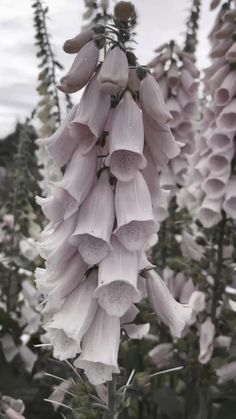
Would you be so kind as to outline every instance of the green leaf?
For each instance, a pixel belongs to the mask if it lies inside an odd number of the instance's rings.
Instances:
[[[236,405],[236,401],[227,401],[221,406],[217,414],[215,419],[235,419]]]
[[[156,399],[159,407],[162,412],[168,416],[168,418],[179,419],[182,417],[183,413],[182,405],[180,400],[176,395],[176,394],[172,388],[168,387],[163,387],[155,393]]]

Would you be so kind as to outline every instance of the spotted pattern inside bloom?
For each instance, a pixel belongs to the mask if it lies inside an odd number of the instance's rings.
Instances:
[[[83,234],[78,247],[80,253],[84,260],[87,264],[92,265],[99,263],[103,258],[107,256],[109,250],[109,246],[108,245],[105,241],[101,239],[88,234]]]
[[[137,153],[131,151],[125,150],[119,150],[112,153],[110,163],[110,167],[111,171],[119,180],[124,181],[128,181],[132,179],[135,175],[140,166],[140,164],[141,156]]]
[[[53,356],[61,361],[64,360],[75,357],[76,355],[80,350],[79,346],[77,345],[75,341],[67,336],[64,331],[60,329],[48,328],[47,331],[47,335],[49,339],[53,346]]]
[[[143,246],[147,240],[150,235],[154,232],[154,223],[151,221],[133,221],[121,227],[117,230],[116,235],[118,239],[128,251],[134,252],[140,250]]]
[[[101,288],[99,298],[99,303],[102,308],[110,315],[116,317],[121,317],[128,310],[132,303],[132,302],[136,301],[137,297],[137,292],[132,285],[122,281],[117,280]]]

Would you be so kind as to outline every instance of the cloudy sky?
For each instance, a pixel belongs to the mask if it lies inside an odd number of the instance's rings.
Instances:
[[[35,54],[34,39],[33,16],[31,5],[32,0],[1,0],[0,29],[1,50],[0,81],[0,139],[13,129],[16,122],[24,119],[37,104],[38,98],[36,90],[38,69]],[[146,64],[153,56],[153,49],[167,40],[174,39],[181,44],[184,40],[185,30],[185,24],[191,0],[134,0],[139,16],[137,30],[138,34],[137,38],[138,44],[136,51],[140,63]],[[82,24],[82,14],[85,10],[83,0],[45,0],[45,4],[49,6],[50,13],[49,28],[52,35],[53,49],[59,60],[68,68],[73,58],[62,51],[64,40],[77,34]],[[208,10],[210,0],[203,0],[199,34],[199,44],[197,58],[200,68],[204,68],[208,63],[208,46],[207,35],[213,23],[214,14]],[[116,2],[111,0],[111,4]]]

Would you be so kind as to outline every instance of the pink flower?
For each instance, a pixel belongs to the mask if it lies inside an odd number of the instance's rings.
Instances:
[[[75,239],[73,243],[77,242],[79,251],[87,264],[93,265],[100,262],[108,253],[110,249],[110,239],[112,232],[114,223],[115,215],[114,194],[112,186],[110,185],[108,172],[105,169],[101,174],[98,180],[90,192],[80,209],[76,227],[73,236]]]
[[[138,265],[137,254],[127,251],[116,239],[112,239],[111,244],[113,248],[105,259],[102,260],[99,266],[98,282],[98,286],[93,295],[98,298],[100,306],[111,316],[120,317],[129,309],[133,302],[138,302],[140,298],[140,294],[137,286],[138,276]]]
[[[97,150],[94,146],[85,156],[81,153],[79,148],[76,149],[67,167],[63,177],[61,181],[52,184],[63,189],[64,189],[77,201],[79,205],[82,203],[88,194],[94,182],[96,173],[97,163]]]
[[[84,87],[88,82],[92,76],[96,69],[98,61],[99,55],[99,50],[94,41],[90,41],[83,46],[77,55],[68,73],[61,79],[61,83],[58,87],[60,90],[66,93],[72,93],[77,91]]]
[[[74,363],[75,367],[84,369],[85,372],[91,384],[98,385],[108,381],[112,380],[112,373],[119,373],[119,369],[117,361],[120,338],[120,322],[118,318],[107,315],[105,311],[100,308],[97,312],[93,321],[83,340],[82,348],[82,352],[80,356]]]
[[[198,359],[200,363],[204,364],[208,363],[211,358],[213,351],[214,347],[213,343],[214,341],[215,331],[215,327],[210,318],[209,316],[202,324],[201,323],[199,328],[200,336],[200,351]]]
[[[59,167],[61,167],[68,163],[73,153],[78,145],[78,142],[76,138],[71,138],[68,127],[69,122],[73,120],[78,108],[78,105],[75,105],[70,111],[65,119],[57,130],[50,137],[37,140],[37,143],[41,146],[46,146],[49,153],[52,158]]]
[[[147,115],[159,124],[165,124],[172,120],[172,117],[169,112],[165,104],[161,90],[153,76],[148,73],[142,80],[140,86],[139,97],[141,109],[147,113]]]
[[[99,87],[98,77],[96,73],[92,79],[91,79],[84,92],[80,103],[76,113],[73,119],[69,124],[68,127],[72,138],[77,141],[79,147],[82,153],[85,153],[89,151],[97,141],[103,132],[105,123],[107,119],[110,108],[110,97],[102,93]]]
[[[91,29],[87,29],[80,33],[76,36],[73,38],[66,41],[65,42],[63,48],[66,53],[71,53],[69,54],[77,53],[90,41],[92,40],[94,33],[95,32]]]
[[[126,249],[133,252],[141,249],[151,234],[155,233],[155,225],[153,216],[151,198],[145,181],[140,172],[137,172],[135,178],[128,182],[117,182],[115,194],[115,204],[117,223],[117,229],[113,232]]]
[[[103,93],[112,95],[117,93],[125,89],[128,81],[129,74],[129,70],[127,58],[125,53],[119,46],[115,46],[109,50],[100,70],[98,77],[98,80],[100,84],[100,88]]]
[[[111,172],[121,181],[130,181],[137,173],[138,169],[143,169],[146,164],[146,160],[143,155],[144,138],[144,134],[142,117],[142,113],[134,101],[130,93],[126,92],[123,98],[113,113],[112,121],[109,138],[109,156],[106,161],[106,162],[110,167]]]
[[[63,360],[76,356],[77,353],[81,352],[81,341],[92,322],[98,307],[96,299],[93,298],[93,293],[97,285],[97,271],[93,270],[87,278],[73,290],[73,292],[69,294],[60,310],[54,314],[49,324],[45,326],[49,339],[53,345],[54,353],[54,357]]]
[[[186,304],[181,304],[176,301],[161,278],[159,276],[154,270],[149,270],[146,274],[148,298],[154,310],[163,323],[169,327],[171,332],[173,336],[177,337],[181,337],[185,330],[187,326],[191,321],[193,314],[192,310],[190,306]]]

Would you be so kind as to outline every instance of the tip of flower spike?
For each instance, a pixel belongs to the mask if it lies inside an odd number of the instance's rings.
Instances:
[[[135,9],[134,5],[130,2],[121,1],[115,5],[114,12],[114,16],[121,21],[125,22],[126,21],[130,18],[135,15]]]

